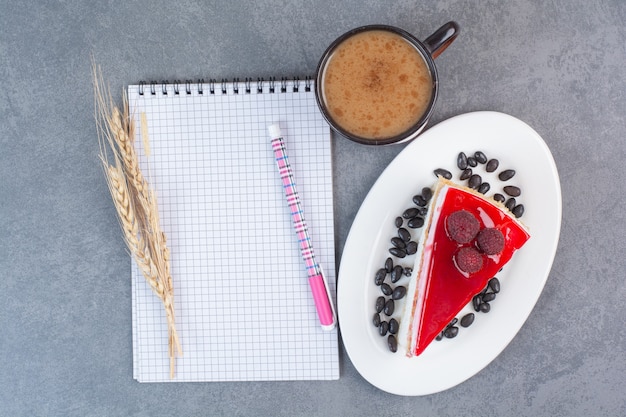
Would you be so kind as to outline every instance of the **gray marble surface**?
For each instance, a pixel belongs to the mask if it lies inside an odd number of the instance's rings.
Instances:
[[[16,2],[0,0],[0,416],[154,416],[158,415],[293,416],[435,415],[532,416],[626,416],[626,378],[625,189],[623,178],[626,149],[626,4],[622,0],[490,1],[248,1],[48,1]],[[461,26],[460,36],[437,61],[442,86],[433,124],[469,111],[493,110],[511,114],[530,124],[547,141],[559,170],[563,196],[563,220],[559,246],[547,284],[532,314],[513,341],[490,365],[469,380],[445,392],[423,397],[398,397],[378,390],[360,376],[342,347],[340,380],[329,382],[291,382],[139,384],[132,379],[129,261],[98,160],[91,82],[91,56],[96,58],[114,92],[142,80],[287,76],[312,74],[326,45],[349,28],[376,22],[401,26],[423,39],[447,20],[456,20]],[[374,149],[357,145],[337,136],[333,148],[337,255],[341,255],[349,229],[363,199],[384,167],[402,150],[402,145]]]

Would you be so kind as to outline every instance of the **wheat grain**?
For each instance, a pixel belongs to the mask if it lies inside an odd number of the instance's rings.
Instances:
[[[136,262],[138,267],[157,296],[161,299],[165,298],[163,285],[159,281],[156,267],[150,256],[150,252],[146,250],[146,244],[139,231],[139,227],[134,215],[134,211],[131,205],[131,201],[125,179],[119,167],[109,165],[107,168],[107,180],[114,204],[116,208],[122,229],[125,242]]]
[[[146,281],[154,293],[163,302],[168,328],[168,351],[170,359],[170,378],[175,377],[175,358],[183,354],[176,326],[174,304],[174,293],[170,265],[170,255],[165,234],[161,229],[156,195],[141,172],[133,142],[135,131],[133,118],[130,117],[127,97],[123,95],[123,107],[121,112],[115,104],[109,90],[105,87],[101,72],[97,66],[93,64],[93,79],[95,114],[100,150],[100,157],[104,167],[105,177],[117,214],[122,229],[124,241]]]

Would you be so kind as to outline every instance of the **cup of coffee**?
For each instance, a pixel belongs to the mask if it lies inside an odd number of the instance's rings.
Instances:
[[[450,45],[459,33],[459,25],[454,22],[448,22],[422,42],[403,29],[385,25],[370,25],[356,28],[342,35],[331,44],[323,55],[318,65],[316,75],[316,97],[320,110],[331,127],[340,134],[359,143],[373,145],[383,145],[410,141],[419,135],[432,115],[438,91],[438,78],[434,59]]]

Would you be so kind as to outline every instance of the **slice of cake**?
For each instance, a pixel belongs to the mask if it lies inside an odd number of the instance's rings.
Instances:
[[[455,184],[440,177],[433,192],[416,256],[407,294],[408,298],[401,318],[398,339],[399,345],[405,348],[407,356],[419,355],[470,301],[472,297],[484,289],[488,281],[509,261],[516,250],[522,247],[530,237],[526,229],[503,205],[469,188]]]

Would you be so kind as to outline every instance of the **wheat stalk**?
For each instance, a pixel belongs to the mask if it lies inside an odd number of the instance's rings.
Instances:
[[[124,240],[139,269],[152,290],[162,302],[165,310],[168,327],[168,351],[170,359],[170,378],[175,376],[175,357],[183,354],[176,328],[173,287],[170,266],[170,255],[165,233],[161,230],[156,195],[141,172],[133,142],[135,133],[134,122],[130,114],[126,95],[124,95],[122,111],[115,105],[109,90],[105,86],[100,69],[93,63],[93,79],[96,120],[100,150],[100,158],[102,162],[107,183],[123,233]]]

